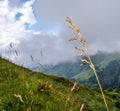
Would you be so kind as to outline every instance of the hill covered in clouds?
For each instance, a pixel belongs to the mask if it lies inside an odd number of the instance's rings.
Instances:
[[[79,82],[86,85],[87,86],[93,88],[97,88],[97,84],[96,80],[92,71],[89,67],[90,66],[80,66],[81,62],[80,63],[80,59],[77,60],[73,62],[70,61],[61,63],[53,66],[52,65],[44,66],[44,68],[43,68],[40,66],[31,67],[32,70],[37,71],[41,71],[47,74],[50,74],[65,77]],[[112,87],[113,88],[120,88],[120,53],[104,53],[100,52],[95,55],[91,56],[92,59],[94,64],[95,64],[99,77],[101,81],[101,83],[105,89],[108,88]]]

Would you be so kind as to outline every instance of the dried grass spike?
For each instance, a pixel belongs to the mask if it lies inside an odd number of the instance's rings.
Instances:
[[[34,59],[32,55],[30,56],[32,61],[34,61]]]
[[[83,111],[84,104],[82,104],[80,110],[81,111]]]
[[[109,111],[109,107],[108,107],[106,99],[101,85],[100,81],[98,77],[98,75],[95,68],[94,64],[92,62],[91,58],[89,54],[88,47],[86,42],[83,38],[81,33],[79,29],[72,21],[68,16],[66,19],[66,20],[72,29],[75,33],[76,35],[77,33],[76,37],[78,37],[78,41],[81,43],[82,47],[80,48],[75,46],[75,49],[80,51],[81,53],[85,55],[88,60],[84,59],[80,60],[82,61],[82,65],[89,65],[90,67],[93,71],[97,81],[99,88],[101,92],[104,103],[107,111]],[[76,86],[72,86],[74,87],[70,90],[73,91],[75,87]]]
[[[70,38],[68,41],[70,42],[76,40],[78,40],[78,38],[74,37],[75,38]]]
[[[68,16],[66,19],[66,20],[70,25],[70,26],[75,32],[80,33],[79,29],[72,21]]]
[[[80,60],[82,61],[83,65],[89,65],[91,63],[85,59]]]
[[[74,46],[75,49],[81,51],[82,51],[82,49],[76,46]]]
[[[15,50],[15,53],[18,57],[18,53],[17,50]]]
[[[10,46],[12,49],[13,47],[13,43],[11,41]]]
[[[73,89],[74,91],[77,84],[76,81],[71,89],[71,92],[73,92]]]
[[[20,100],[23,104],[24,102],[21,95],[18,95],[14,94],[15,97],[20,99]]]
[[[73,56],[79,56],[77,57],[85,56],[82,54],[77,54]]]

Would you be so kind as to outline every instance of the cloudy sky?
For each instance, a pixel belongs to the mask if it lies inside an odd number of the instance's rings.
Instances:
[[[110,52],[116,51],[120,51],[120,11],[120,0],[0,0],[0,53],[3,57],[8,58],[13,61],[19,64],[23,64],[27,65],[35,63],[48,64],[56,64],[56,63],[68,60],[73,60],[75,51],[72,44],[66,40],[73,36],[72,31],[68,30],[68,25],[65,20],[66,16],[69,16],[79,27],[82,33],[88,44],[89,49],[92,54],[97,52],[98,50]]]

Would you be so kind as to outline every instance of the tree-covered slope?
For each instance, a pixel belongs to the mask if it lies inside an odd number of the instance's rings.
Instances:
[[[115,88],[120,88],[120,57],[120,53],[107,53],[99,52],[95,55],[93,55],[91,56],[92,60],[96,67],[98,74],[103,86],[105,89],[110,87]],[[81,63],[79,58],[76,62],[70,62],[70,61],[58,64],[54,66],[48,67],[44,68],[46,69],[41,70],[41,68],[40,66],[32,68],[34,70],[39,71],[43,71],[44,73],[49,74],[54,74],[54,75],[66,77],[70,79],[75,80],[83,84],[84,84],[89,87],[96,88],[97,88],[96,80],[95,79],[94,75],[92,71],[89,67],[90,66],[84,65],[86,66],[80,66]]]
[[[114,88],[120,88],[120,54],[118,53],[115,53],[111,54],[105,54],[106,56],[105,55],[103,60],[98,62],[98,63],[95,62],[97,59],[98,58],[99,60],[98,56],[97,58],[96,59],[95,61],[94,55],[92,58],[96,67],[97,72],[100,79],[102,85],[104,89],[111,88],[109,87]],[[97,88],[97,83],[94,75],[91,69],[89,67],[88,70],[85,70],[81,72],[78,74],[77,74],[73,77],[71,78],[74,79],[80,82],[81,83],[85,84],[85,85],[90,87],[93,88]]]
[[[41,73],[37,73],[24,68],[16,65],[4,59],[0,58],[0,110],[3,111],[79,111],[82,104],[84,104],[84,106],[83,110],[86,111],[104,111],[105,109],[103,101],[101,95],[98,91],[92,90],[83,86],[83,85],[78,84],[72,92],[71,91],[71,87],[72,89],[74,83],[71,81],[62,77],[50,76]],[[108,91],[106,90],[105,92],[107,101],[110,109],[112,111],[119,111],[120,107],[119,108],[120,104],[119,100],[120,100],[119,90]]]

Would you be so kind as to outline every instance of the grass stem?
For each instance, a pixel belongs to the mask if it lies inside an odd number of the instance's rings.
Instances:
[[[72,41],[79,41],[81,43],[80,46],[80,47],[75,46],[75,49],[79,51],[81,53],[77,54],[77,55],[81,57],[83,57],[81,56],[88,58],[86,59],[81,59],[82,64],[85,65],[89,65],[90,67],[93,71],[97,81],[99,88],[101,92],[104,103],[107,111],[109,111],[108,104],[107,106],[107,101],[106,101],[104,93],[99,79],[98,76],[98,75],[95,68],[94,64],[93,64],[91,59],[89,53],[88,47],[86,42],[83,38],[81,33],[77,25],[76,26],[68,16],[66,19],[66,20],[68,23],[70,28],[74,31],[75,35],[75,37],[68,40],[71,42]]]

